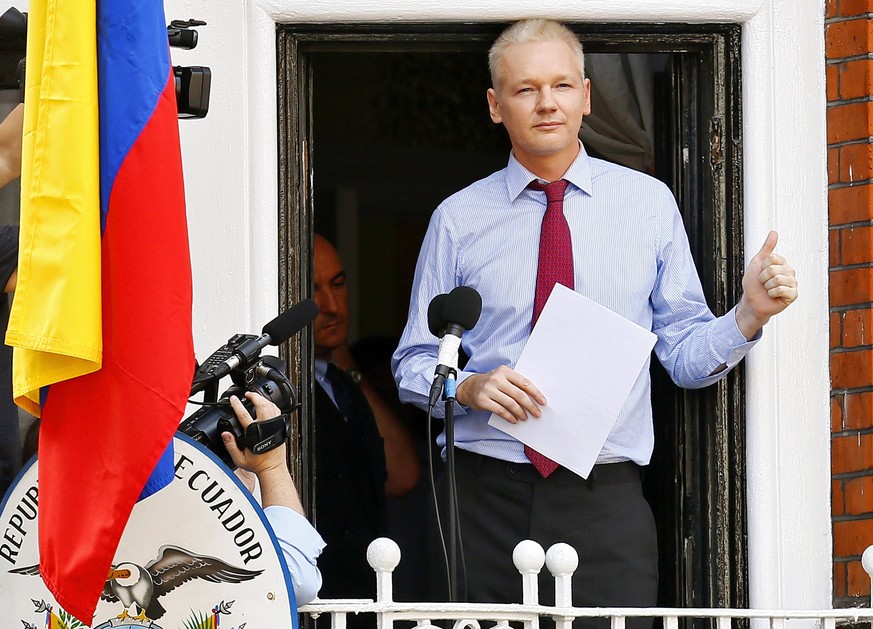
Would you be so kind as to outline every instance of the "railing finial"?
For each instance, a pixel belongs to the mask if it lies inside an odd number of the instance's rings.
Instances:
[[[514,564],[520,573],[525,574],[538,574],[541,570],[545,562],[545,552],[540,544],[532,540],[523,540],[517,544],[513,552],[512,559]]]
[[[873,583],[873,545],[866,548],[862,555],[861,559],[861,563],[863,568],[866,572],[871,580],[871,583]],[[873,607],[873,598],[871,598],[871,607]]]
[[[563,576],[572,575],[578,567],[579,563],[578,553],[573,547],[565,543],[556,543],[549,548],[545,558],[546,565],[551,574],[556,577]]]
[[[367,551],[367,560],[369,564],[376,572],[376,602],[389,603],[393,600],[392,572],[399,565],[401,554],[398,544],[391,539],[382,537],[374,540],[369,544]],[[386,624],[379,613],[379,627],[391,628],[394,624],[389,620]]]
[[[531,540],[523,540],[516,545],[512,555],[512,559],[522,578],[522,603],[526,605],[535,605],[539,603],[538,592],[538,576],[545,562],[545,554],[541,544]],[[529,624],[526,623],[525,629],[538,629],[539,624],[538,619]]]
[[[401,552],[397,543],[388,538],[383,537],[373,540],[369,545],[367,551],[367,560],[370,566],[377,572],[392,572],[399,564],[401,556]]]
[[[873,545],[866,548],[862,555],[861,561],[863,569],[867,572],[867,574],[873,578]]]

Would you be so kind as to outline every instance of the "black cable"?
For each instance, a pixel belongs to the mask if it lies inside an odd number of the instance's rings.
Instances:
[[[433,499],[435,519],[438,533],[443,554],[447,578],[447,584],[448,592],[452,593],[448,551],[443,530],[440,513],[439,502],[437,498],[437,493],[434,466],[432,446],[430,439],[432,438],[432,407],[429,407],[427,414],[427,424],[428,446],[427,450],[431,495]]]
[[[458,585],[461,578],[463,579],[463,596],[461,600],[467,600],[467,575],[461,528],[461,520],[458,499],[458,490],[456,476],[456,449],[454,441],[454,404],[456,400],[456,383],[454,369],[451,369],[446,380],[443,395],[445,406],[446,464],[446,475],[447,505],[448,517],[452,518],[451,525],[449,529],[449,555],[450,585],[449,600],[455,603],[459,598]]]
[[[462,536],[462,530],[460,518],[460,512],[457,501],[457,488],[453,493],[455,501],[456,527],[458,548],[463,586],[463,599],[464,601],[468,600],[467,583],[467,574],[464,550],[464,546]],[[454,475],[453,473],[452,481],[454,482]]]

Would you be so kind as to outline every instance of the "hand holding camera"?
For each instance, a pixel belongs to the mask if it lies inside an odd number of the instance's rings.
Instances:
[[[221,438],[234,464],[238,467],[251,472],[259,476],[277,468],[284,468],[286,455],[285,440],[280,440],[275,447],[264,449],[259,453],[247,448],[241,448],[236,434],[226,431],[221,433]],[[255,392],[246,392],[244,397],[254,409],[256,414],[256,419],[252,418],[250,412],[239,398],[234,395],[230,397],[230,405],[235,413],[243,432],[247,433],[250,427],[268,422],[282,414],[279,407],[269,400]]]

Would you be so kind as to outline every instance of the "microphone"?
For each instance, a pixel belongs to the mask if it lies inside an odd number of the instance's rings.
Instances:
[[[226,346],[220,349],[203,364],[195,375],[191,393],[192,395],[206,387],[208,382],[219,379],[230,373],[235,368],[246,365],[253,359],[260,355],[261,350],[268,345],[276,346],[287,340],[315,319],[319,312],[317,305],[312,299],[307,299],[296,304],[263,326],[261,337],[250,337],[232,349],[229,356],[225,352],[230,348]]]
[[[428,322],[431,332],[443,332],[440,343],[434,381],[429,396],[429,404],[432,408],[439,397],[448,373],[457,369],[459,348],[463,332],[474,327],[481,314],[482,302],[480,294],[473,288],[466,286],[459,286],[446,295],[438,295],[431,301],[428,314]],[[437,310],[442,303],[442,316],[440,320]],[[436,307],[433,301],[437,301]]]
[[[428,308],[428,326],[431,333],[441,339],[445,335],[446,321],[443,312],[445,302],[449,296],[446,292],[435,296],[431,301]]]
[[[316,318],[319,313],[318,307],[314,300],[306,299],[296,304],[266,324],[262,329],[263,338],[269,337],[260,348],[269,345],[276,346],[284,342],[301,330]]]

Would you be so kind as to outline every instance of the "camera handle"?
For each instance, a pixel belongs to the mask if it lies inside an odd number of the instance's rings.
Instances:
[[[277,447],[284,443],[288,438],[291,426],[290,415],[286,413],[276,417],[251,423],[245,431],[244,435],[237,438],[237,444],[239,448],[249,450],[255,454],[261,454]]]

